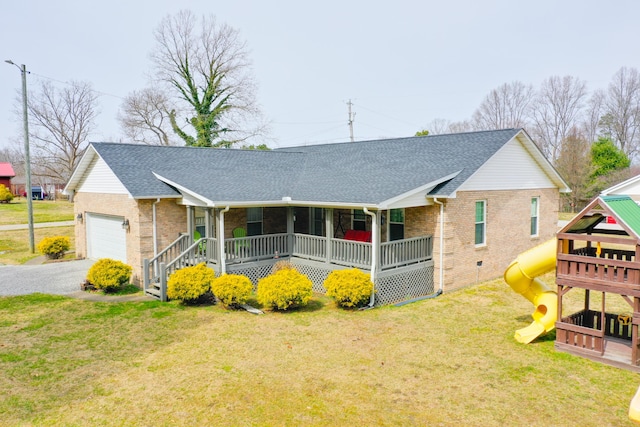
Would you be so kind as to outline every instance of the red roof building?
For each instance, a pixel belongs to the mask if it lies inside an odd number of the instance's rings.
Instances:
[[[11,178],[15,177],[15,173],[11,164],[7,162],[0,162],[0,184],[4,186],[9,189],[11,188]]]

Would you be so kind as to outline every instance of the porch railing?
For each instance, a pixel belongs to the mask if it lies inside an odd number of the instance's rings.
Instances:
[[[331,252],[330,261],[331,263],[345,266],[356,267],[367,269],[371,269],[371,262],[372,244],[370,243],[347,240],[339,239],[331,239]]]
[[[238,238],[225,239],[225,247],[226,261],[228,264],[239,263],[286,256],[290,255],[288,240],[289,235],[285,233],[274,234],[255,236],[250,236]]]
[[[422,261],[432,259],[432,236],[425,236],[413,238],[382,243],[381,246],[380,263],[381,269],[385,269],[398,267],[416,263]]]
[[[327,258],[327,238],[319,236],[295,233],[294,236],[294,240],[292,256],[318,261],[325,261]]]
[[[371,265],[371,243],[353,241],[341,239],[331,239],[330,256],[327,255],[327,246],[325,237],[302,234],[295,234],[292,256],[342,265],[369,269]],[[382,270],[394,268],[432,259],[432,236],[427,236],[382,243],[379,264]]]
[[[178,269],[217,259],[216,254],[216,238],[201,238],[186,248],[171,260],[167,262],[167,255],[162,253],[152,259],[144,261],[144,291],[159,298],[164,302],[166,299],[166,285],[169,276]],[[172,248],[172,246],[178,247],[184,244],[182,237],[188,238],[188,236],[183,236],[173,243],[168,249]],[[172,249],[166,252],[171,255],[175,249]]]
[[[367,269],[371,269],[372,253],[372,243],[300,234],[293,234],[282,233],[276,234],[225,239],[224,246],[225,261],[228,265],[291,256],[330,264]],[[216,263],[219,258],[216,238],[203,238],[188,246],[189,236],[182,236],[151,260],[144,260],[144,292],[166,299],[166,282],[169,275],[178,269],[203,262]],[[423,236],[414,238],[382,243],[378,262],[379,270],[392,269],[432,259],[432,236]]]

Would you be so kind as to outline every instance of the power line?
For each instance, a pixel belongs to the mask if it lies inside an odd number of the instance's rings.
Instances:
[[[336,126],[329,128],[317,131],[303,135],[298,137],[294,137],[288,138],[282,141],[288,141],[296,139],[302,139],[307,137],[324,133],[341,128],[342,128],[342,124],[338,125],[340,126]]]
[[[31,72],[32,75],[45,79],[52,81],[69,86],[73,86],[72,84],[66,81],[62,81],[51,77],[38,74],[34,72]],[[99,91],[92,88],[90,91],[100,95],[109,96],[121,99],[125,99],[124,97],[105,92]]]
[[[404,120],[393,117],[388,115],[368,108],[358,104],[357,106],[373,113],[392,120],[416,127],[420,127],[421,126],[414,124],[416,123],[411,123]]]

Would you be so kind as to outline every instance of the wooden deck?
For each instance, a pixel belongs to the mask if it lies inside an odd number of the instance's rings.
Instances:
[[[561,343],[556,341],[555,346],[556,350],[564,352],[578,356],[587,358],[594,361],[635,372],[640,372],[640,366],[633,365],[631,362],[631,341],[617,338],[605,337],[604,342],[604,353],[600,355],[600,352],[587,350],[571,345]]]

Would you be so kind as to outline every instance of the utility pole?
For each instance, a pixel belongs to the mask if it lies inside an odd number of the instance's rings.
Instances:
[[[348,102],[347,101],[349,118],[348,123],[350,131],[350,142],[354,142],[353,124],[355,116],[355,112],[352,113],[352,103],[350,98]]]
[[[29,238],[29,247],[32,254],[35,252],[34,234],[33,208],[32,197],[31,176],[30,155],[29,142],[28,119],[27,89],[26,80],[26,76],[27,72],[25,63],[19,66],[10,60],[5,60],[6,63],[13,65],[20,69],[22,76],[22,89],[23,111],[24,137],[25,163],[25,171],[26,179],[25,188],[27,203],[28,218]]]

